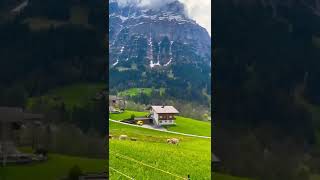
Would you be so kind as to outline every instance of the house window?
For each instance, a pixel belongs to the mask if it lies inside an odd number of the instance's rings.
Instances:
[[[172,118],[171,114],[169,117],[170,118]]]
[[[160,116],[161,119],[163,116]]]

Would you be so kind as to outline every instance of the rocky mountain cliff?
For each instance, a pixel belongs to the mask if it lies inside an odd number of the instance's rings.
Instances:
[[[159,86],[167,88],[171,88],[176,87],[181,94],[188,88],[195,88],[198,94],[205,88],[208,93],[210,92],[211,54],[211,39],[207,31],[188,16],[182,3],[175,1],[156,7],[150,7],[142,6],[132,1],[126,4],[120,4],[115,0],[109,2],[109,50],[110,88],[117,87],[133,87],[150,86],[154,87]]]
[[[188,17],[185,11],[183,4],[178,1],[174,1],[161,7],[153,8],[141,7],[135,3],[120,6],[116,1],[111,1],[109,4],[109,37],[110,61],[111,67],[116,65],[121,62],[139,58],[136,62],[149,66],[151,68],[156,66],[161,67],[170,65],[172,63],[178,63],[179,61],[196,64],[200,62],[203,63],[210,64],[211,40],[207,31],[193,20]],[[190,54],[195,57],[186,56],[184,57],[178,54],[184,49],[190,52]]]

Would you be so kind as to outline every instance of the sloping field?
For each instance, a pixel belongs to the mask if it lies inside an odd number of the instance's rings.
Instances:
[[[125,175],[135,179],[180,179],[187,178],[189,174],[192,179],[211,179],[211,160],[210,139],[197,138],[171,134],[157,131],[110,122],[109,123],[109,132],[115,137],[109,141],[110,165],[110,178],[113,179],[125,178]],[[167,144],[166,140],[169,138],[176,138],[180,139],[179,145]],[[136,141],[126,140],[118,140],[118,136],[122,134],[128,135],[129,139],[133,137],[137,139]]]
[[[105,172],[107,167],[107,161],[102,159],[93,159],[78,157],[68,156],[56,154],[49,154],[49,160],[41,163],[28,164],[26,165],[21,165],[9,166],[4,168],[0,166],[0,180],[20,180],[24,179],[29,180],[54,180],[61,179],[67,177],[70,169],[76,164],[83,172],[99,172],[97,173]]]
[[[192,134],[202,136],[211,136],[211,123],[209,122],[202,121],[189,118],[182,117],[180,116],[176,116],[176,125],[165,126],[165,128],[169,130],[169,131],[173,131],[183,133]],[[146,112],[142,112],[132,111],[126,110],[125,112],[118,114],[110,114],[110,119],[115,120],[124,120],[130,118],[132,114],[136,116],[136,117],[143,116],[144,116],[150,113]]]
[[[52,90],[42,96],[38,97],[29,98],[28,102],[27,103],[27,107],[30,108],[38,101],[41,99],[46,102],[49,106],[53,106],[57,103],[64,102],[66,106],[66,108],[71,108],[75,106],[81,106],[85,105],[92,100],[95,96],[95,94],[103,90],[106,86],[105,84],[101,83],[77,83],[79,84],[75,84],[58,88]]]

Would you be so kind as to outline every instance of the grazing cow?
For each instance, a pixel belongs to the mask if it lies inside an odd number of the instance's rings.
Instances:
[[[112,139],[113,137],[113,135],[109,134],[109,139]]]
[[[167,139],[167,143],[172,144],[177,144],[178,146],[179,142],[179,139],[175,138],[170,138],[172,139]]]
[[[126,135],[120,135],[119,138],[119,140],[127,140],[128,138],[128,136]]]
[[[133,137],[129,139],[132,141],[137,141],[137,138]]]

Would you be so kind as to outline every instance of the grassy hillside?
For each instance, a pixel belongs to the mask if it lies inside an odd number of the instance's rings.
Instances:
[[[137,138],[137,141],[125,140],[127,141],[121,141],[116,138],[109,140],[110,163],[110,167],[115,169],[127,175],[136,179],[178,179],[173,174],[184,178],[190,175],[191,179],[211,179],[211,160],[210,139],[203,139],[177,135],[136,127],[129,126],[112,122],[109,122],[109,127],[110,133],[116,137],[122,134]],[[167,144],[166,139],[175,137],[180,139],[180,144],[178,145]],[[111,169],[110,174],[112,179],[117,179],[123,176]],[[153,168],[146,166],[148,165],[154,167]],[[164,172],[172,173],[171,175]],[[158,168],[158,170],[154,169],[154,168]]]
[[[132,113],[133,114],[137,117],[140,116],[144,116],[150,114],[147,112],[141,112],[126,110],[125,112],[118,114],[111,114],[109,115],[110,119],[117,120],[122,120],[126,119],[131,118]]]
[[[55,103],[64,102],[66,106],[66,108],[71,108],[75,106],[81,106],[87,104],[93,98],[94,98],[96,93],[101,91],[102,90],[107,86],[103,83],[99,84],[95,84],[81,83],[79,84],[75,84],[55,89],[54,89],[50,91],[46,94],[40,97],[36,97],[30,98],[29,99],[27,103],[27,108],[32,108],[32,107],[35,103],[41,99],[45,100],[48,104],[54,106]]]
[[[318,175],[314,174],[316,175],[311,175],[311,176],[310,180],[320,180],[320,175]]]
[[[176,116],[176,125],[166,126],[165,126],[168,130],[178,132],[191,134],[205,136],[211,136],[211,124],[210,122],[206,122],[184,117]],[[148,112],[143,112],[131,111],[127,110],[123,113],[119,114],[110,114],[110,118],[114,120],[122,120],[130,118],[133,113],[136,117],[140,116],[144,116],[148,114]]]
[[[209,122],[202,121],[184,117],[176,116],[176,125],[170,126],[166,126],[167,129],[171,131],[186,133],[198,135],[203,136],[211,136],[211,123]]]
[[[139,95],[141,93],[145,94],[149,96],[151,95],[152,91],[152,89],[150,88],[133,88],[123,91],[119,92],[118,95],[121,96],[127,96],[131,97]]]
[[[47,180],[55,180],[60,179],[67,176],[70,169],[75,165],[79,166],[83,172],[106,172],[107,162],[108,161],[100,159],[92,159],[76,157],[60,155],[56,154],[49,154],[49,158],[48,161],[40,163],[36,163],[28,165],[23,165],[9,166],[5,168],[0,168],[0,179],[7,180],[19,180],[23,179],[42,180],[46,179]]]
[[[126,90],[125,90],[118,93],[118,96],[121,96],[132,97],[140,95],[141,93],[147,95],[147,96],[151,96],[153,89],[151,88],[131,88]],[[153,90],[157,92],[161,95],[163,95],[165,92],[165,88],[161,88],[159,89],[155,89]]]

